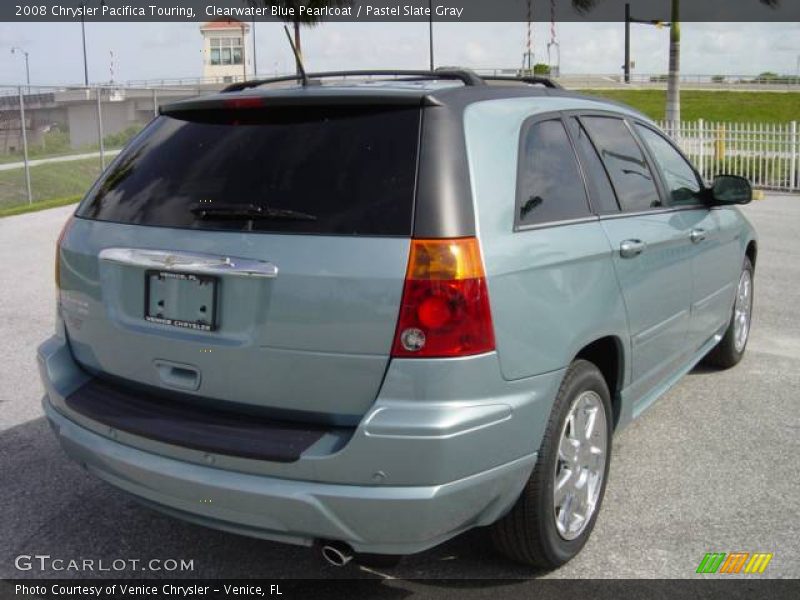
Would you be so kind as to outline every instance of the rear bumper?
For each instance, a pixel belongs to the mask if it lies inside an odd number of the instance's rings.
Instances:
[[[531,455],[478,474],[442,485],[410,487],[338,485],[282,479],[221,470],[213,467],[191,464],[139,450],[100,436],[74,423],[57,412],[45,396],[43,403],[46,414],[67,454],[94,474],[160,510],[200,524],[237,533],[309,546],[316,539],[347,541],[358,552],[405,554],[426,550],[469,528],[492,523],[514,502],[528,477],[537,456]]]
[[[496,354],[447,361],[393,360],[379,395],[343,448],[324,437],[293,462],[284,463],[222,455],[163,443],[104,425],[70,409],[65,399],[92,378],[75,363],[64,337],[55,336],[41,345],[37,356],[46,394],[42,405],[67,454],[106,481],[165,512],[201,524],[246,535],[305,545],[321,538],[349,542],[357,552],[408,554],[428,549],[469,528],[492,523],[510,508],[530,475],[562,373],[555,372],[511,383],[502,379]]]

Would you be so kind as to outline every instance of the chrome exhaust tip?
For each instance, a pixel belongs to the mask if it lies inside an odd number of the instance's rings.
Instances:
[[[338,567],[343,567],[353,560],[353,552],[349,545],[342,542],[337,542],[324,542],[320,547],[320,552],[322,556],[330,565]]]

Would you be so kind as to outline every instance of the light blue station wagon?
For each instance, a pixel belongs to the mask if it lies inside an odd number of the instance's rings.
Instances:
[[[720,176],[708,187],[669,138],[641,115],[626,107],[565,92],[545,79],[480,78],[469,71],[315,74],[305,86],[280,79],[237,84],[219,93],[166,105],[98,179],[63,230],[57,247],[57,332],[37,349],[46,413],[66,453],[92,473],[162,512],[229,532],[315,547],[333,564],[420,552],[474,527],[489,526],[495,546],[512,559],[545,568],[560,566],[580,551],[594,527],[609,475],[612,437],[703,359],[722,368],[740,361],[749,335],[757,241],[753,228],[734,205],[750,201],[750,185],[738,177]]]

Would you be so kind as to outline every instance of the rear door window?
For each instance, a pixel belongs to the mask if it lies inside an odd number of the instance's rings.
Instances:
[[[586,216],[590,214],[586,192],[575,154],[562,121],[558,119],[535,122],[523,131],[518,181],[517,222],[520,226],[532,225],[567,220]]]
[[[579,157],[584,169],[592,203],[595,210],[601,214],[615,213],[619,211],[619,206],[613,189],[604,166],[595,148],[582,125],[574,117],[568,119],[568,126],[575,142]]]
[[[646,210],[661,206],[661,202],[654,178],[643,152],[623,120],[617,117],[581,117],[581,121],[590,135],[609,174],[622,210],[632,212]]]
[[[120,156],[89,193],[79,209],[78,217],[142,225],[221,230],[344,235],[407,236],[411,234],[420,120],[419,108],[309,107],[188,111],[179,116],[160,116]]]

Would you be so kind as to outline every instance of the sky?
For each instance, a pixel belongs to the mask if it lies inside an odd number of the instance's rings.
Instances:
[[[200,23],[86,23],[90,82],[110,81],[110,52],[114,51],[114,81],[201,77],[202,69]],[[682,28],[682,73],[687,74],[753,75],[765,71],[795,75],[800,57],[800,23],[683,23]],[[327,23],[302,30],[303,54],[308,71],[379,68],[428,68],[428,23]],[[0,86],[25,83],[24,59],[19,53],[13,54],[9,50],[16,45],[29,53],[32,85],[62,85],[83,82],[83,65],[80,23],[0,23]],[[526,28],[524,23],[434,23],[435,64],[476,68],[517,68],[522,65]],[[559,23],[556,30],[561,52],[561,71],[566,74],[620,74],[623,61],[624,29],[622,23]],[[666,73],[667,68],[668,30],[645,25],[632,25],[632,58],[636,64],[634,74]],[[264,75],[289,72],[294,66],[281,23],[257,23],[256,31],[258,71]],[[547,63],[550,23],[537,23],[534,27],[535,61]]]

